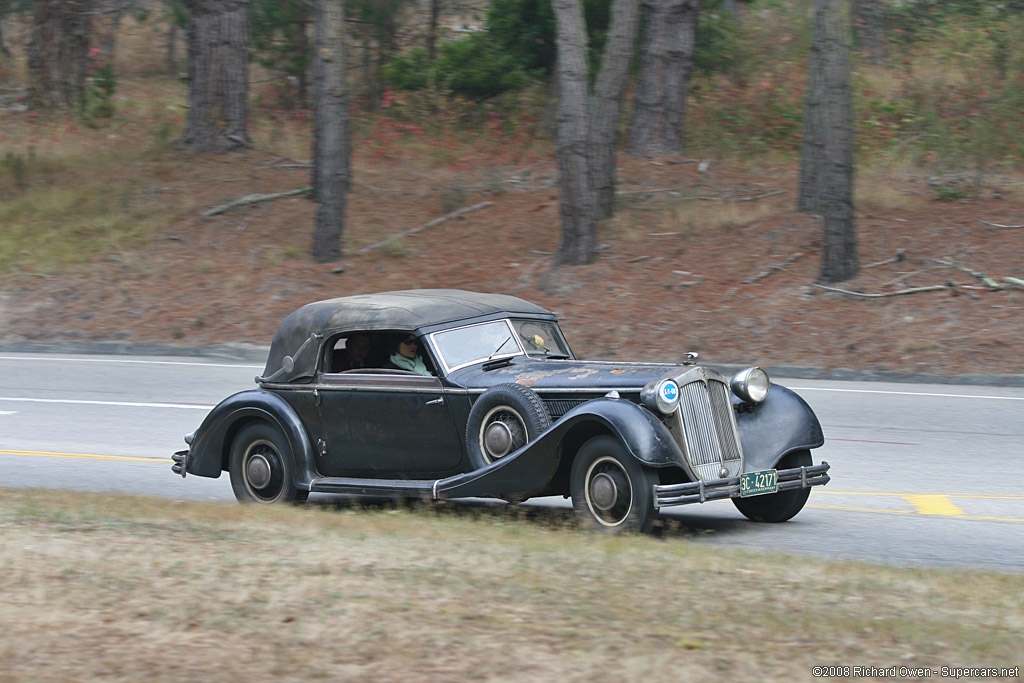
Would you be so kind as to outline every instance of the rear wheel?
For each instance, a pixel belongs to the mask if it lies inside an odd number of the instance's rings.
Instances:
[[[255,422],[241,429],[232,443],[229,462],[230,478],[233,491],[237,500],[243,503],[269,504],[295,501],[299,494],[292,482],[292,464],[290,448],[286,439],[277,428],[265,422]]]
[[[778,492],[778,493],[746,498],[733,498],[733,503],[740,512],[750,520],[760,522],[785,522],[801,511],[809,496],[810,488],[802,488]],[[780,470],[812,465],[811,451],[803,450],[790,453],[783,457],[775,467]]]
[[[639,464],[618,439],[610,436],[598,436],[588,440],[578,452],[571,469],[570,484],[573,506],[581,527],[612,534],[648,531],[653,515],[653,486],[656,480],[655,473]]]

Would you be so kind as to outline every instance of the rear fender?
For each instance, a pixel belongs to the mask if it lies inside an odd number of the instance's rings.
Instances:
[[[236,433],[247,423],[256,420],[266,421],[279,429],[288,441],[293,462],[294,486],[305,489],[316,476],[314,465],[314,453],[302,423],[295,411],[285,400],[273,393],[258,389],[241,392],[229,397],[216,406],[206,417],[194,436],[187,460],[187,473],[195,475],[216,478],[228,468],[228,459],[232,441]]]
[[[818,419],[806,402],[794,392],[778,384],[773,384],[765,401],[758,405],[742,404],[737,406],[737,421],[743,446],[744,468],[747,472],[773,468],[784,455],[793,451],[820,447],[824,442],[824,436]]]

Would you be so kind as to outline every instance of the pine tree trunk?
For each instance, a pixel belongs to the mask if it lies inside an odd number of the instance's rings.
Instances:
[[[645,156],[661,156],[681,153],[683,149],[682,137],[686,98],[691,71],[699,7],[699,0],[643,0],[646,9],[645,36],[634,100],[634,109],[627,151],[631,154]]]
[[[817,0],[822,18],[820,25],[825,37],[824,64],[822,71],[824,96],[822,104],[824,131],[824,167],[820,197],[824,218],[823,252],[820,278],[822,282],[839,282],[855,277],[859,269],[859,263],[854,216],[853,192],[854,188],[854,149],[850,46],[852,34],[848,4],[843,0]]]
[[[187,0],[188,18],[188,37],[189,110],[182,144],[200,152],[224,152],[251,145],[247,127],[248,59],[249,45],[248,0]]]
[[[621,109],[625,94],[639,19],[639,0],[615,0],[611,10],[610,29],[604,56],[591,101],[589,160],[595,219],[600,220],[611,216],[614,208],[616,157]]]
[[[884,7],[883,0],[856,0],[856,18],[855,22],[858,47],[866,53],[869,63],[877,65],[884,65]]]
[[[178,26],[172,19],[169,25],[167,33],[166,52],[166,72],[168,76],[177,77],[179,72],[178,68],[176,50],[178,30]]]
[[[797,210],[806,213],[818,213],[825,165],[825,134],[824,111],[825,87],[824,74],[828,45],[826,39],[824,23],[825,15],[825,4],[820,0],[816,0],[814,8],[814,25],[809,57],[804,116],[801,143],[801,161]]]
[[[315,261],[324,262],[335,260],[341,256],[341,239],[344,227],[347,193],[350,180],[348,117],[343,38],[344,7],[343,0],[316,0],[314,70],[315,130],[313,180],[314,198],[318,205],[311,254]]]
[[[436,57],[436,44],[438,36],[438,28],[440,16],[440,9],[441,0],[430,0],[429,5],[429,13],[428,28],[426,37],[428,61],[433,62]]]
[[[588,167],[588,75],[586,59],[586,33],[581,6],[579,0],[554,0],[558,39],[560,97],[558,118],[557,151],[560,172],[562,237],[557,259],[559,264],[580,265],[590,263],[593,258],[596,239]]]
[[[75,111],[80,115],[84,113],[86,101],[86,90],[85,86],[91,31],[92,0],[37,0],[33,5],[33,26],[28,58],[30,106],[43,108],[64,107]]]

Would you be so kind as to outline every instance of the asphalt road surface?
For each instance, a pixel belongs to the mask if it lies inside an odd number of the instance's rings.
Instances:
[[[779,380],[802,395],[818,414],[826,436],[826,446],[813,452],[815,462],[829,461],[833,482],[812,492],[808,506],[792,521],[776,525],[748,522],[726,500],[662,511],[659,533],[670,540],[674,535],[691,542],[892,564],[984,568],[1010,572],[1024,572],[1024,389],[968,386]],[[212,406],[232,393],[253,387],[262,365],[201,359],[6,354],[0,355],[0,487],[127,492],[183,500],[234,501],[228,479],[182,478],[170,472],[169,454],[184,447],[182,436],[195,429]],[[556,511],[569,506],[562,498],[540,499]],[[310,502],[339,502],[315,497]]]

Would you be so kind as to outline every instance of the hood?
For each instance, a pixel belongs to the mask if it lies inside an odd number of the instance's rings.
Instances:
[[[476,366],[453,379],[470,389],[485,389],[498,384],[516,383],[540,392],[554,392],[559,390],[578,391],[592,390],[596,393],[606,393],[611,390],[636,392],[651,381],[665,377],[678,375],[689,370],[694,366],[664,364],[594,361],[527,359],[517,357],[507,366],[485,371]]]

